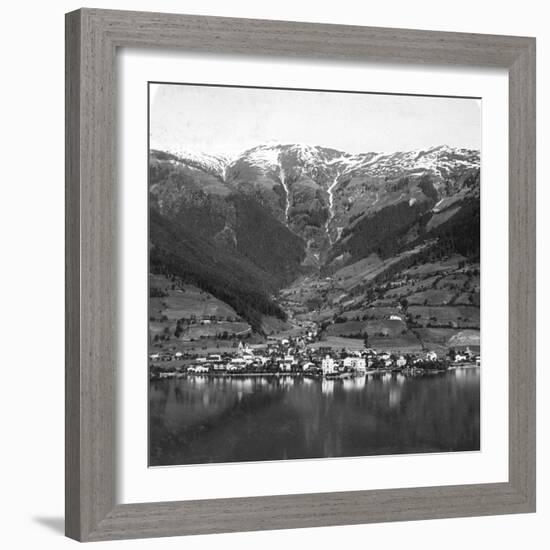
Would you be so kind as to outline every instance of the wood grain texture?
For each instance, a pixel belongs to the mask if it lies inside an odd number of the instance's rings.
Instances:
[[[67,416],[69,425],[67,435],[67,513],[67,534],[75,538],[85,538],[113,508],[114,468],[114,386],[116,353],[114,311],[116,298],[113,271],[115,256],[114,242],[115,182],[114,146],[115,142],[114,123],[114,50],[110,41],[102,39],[103,32],[93,24],[83,11],[67,15],[68,38],[67,52],[71,67],[67,82],[69,111],[67,120],[69,140],[67,147],[67,287],[68,305],[66,314],[67,332]]]
[[[536,131],[535,42],[527,46],[509,69],[509,276],[509,450],[509,468],[510,482],[535,509],[536,466],[536,266]]]
[[[79,252],[80,248],[79,213],[79,188],[80,182],[78,164],[79,154],[80,118],[80,35],[79,14],[75,14],[66,20],[66,96],[65,103],[66,117],[65,138],[66,154],[65,199],[66,210],[65,219],[65,282],[66,286],[65,297],[65,397],[66,401],[65,430],[65,482],[66,496],[65,500],[66,534],[75,537],[80,533],[80,464],[78,448],[80,440],[80,334],[79,330],[80,294],[79,284],[80,272]]]
[[[104,29],[105,35],[118,44],[126,46],[161,47],[220,53],[243,53],[247,55],[322,58],[330,58],[340,60],[454,64],[485,66],[510,67],[517,58],[518,51],[527,46],[532,39],[522,37],[460,33],[308,23],[301,22],[229,18],[142,12],[99,10],[85,10],[86,16]]]
[[[349,524],[527,512],[535,511],[535,42],[532,38],[302,23],[85,9],[66,15],[66,481],[66,535],[79,540],[98,540]],[[114,272],[117,257],[114,232],[116,227],[115,104],[115,49],[134,46],[254,56],[321,58],[352,62],[371,61],[425,64],[446,64],[508,68],[510,85],[510,273],[510,302],[509,481],[505,483],[407,489],[133,504],[115,503],[115,459],[116,291]]]

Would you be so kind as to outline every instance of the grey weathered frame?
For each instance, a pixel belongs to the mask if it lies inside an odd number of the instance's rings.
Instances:
[[[67,13],[66,20],[66,535],[81,541],[337,525],[387,521],[535,512],[535,81],[535,38],[349,26],[88,9]],[[176,48],[202,52],[396,62],[501,67],[509,70],[509,312],[509,481],[504,483],[244,498],[134,504],[115,504],[114,438],[116,338],[115,323],[114,245],[116,180],[115,155],[115,59],[117,47]]]

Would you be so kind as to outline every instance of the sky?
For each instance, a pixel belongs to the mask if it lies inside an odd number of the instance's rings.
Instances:
[[[481,99],[394,95],[222,87],[179,84],[150,84],[150,146],[155,149],[183,149],[214,154],[234,155],[263,143],[297,143],[330,147],[350,153],[409,151],[439,145],[477,149],[481,148]]]

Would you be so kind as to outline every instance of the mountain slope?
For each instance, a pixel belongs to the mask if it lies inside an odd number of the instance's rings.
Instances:
[[[354,232],[366,218],[373,217],[370,226],[397,213],[403,223],[391,223],[385,230],[388,242],[394,235],[393,230],[401,233],[410,220],[426,212],[447,209],[454,203],[453,213],[458,212],[461,201],[479,198],[479,169],[480,157],[478,151],[441,146],[410,152],[350,154],[324,147],[295,144],[257,145],[219,167],[220,157],[205,156],[197,161],[197,155],[177,157],[183,166],[206,166],[204,174],[216,174],[219,182],[243,195],[249,196],[306,243],[304,264],[319,267],[346,251],[346,245],[338,242]],[[348,261],[357,259],[352,253]]]
[[[152,152],[150,163],[150,183],[149,187],[150,205],[161,215],[193,235],[199,236],[235,255],[248,258],[252,264],[268,271],[269,287],[276,287],[291,281],[299,270],[304,254],[305,243],[286,226],[275,218],[257,201],[250,196],[241,192],[233,185],[224,181],[220,176],[195,166],[200,164],[194,157],[192,165],[160,152]]]
[[[154,209],[150,210],[150,247],[149,260],[151,273],[178,277],[182,282],[196,285],[229,305],[257,331],[262,332],[262,316],[270,316],[285,320],[285,314],[281,309],[270,297],[271,286],[270,274],[261,270],[245,258],[232,254],[220,247],[161,215]]]
[[[204,168],[206,164],[193,159],[193,163],[182,163],[172,155],[161,152],[153,152],[150,161],[149,193],[150,209],[150,262],[152,272],[178,277],[183,281],[197,285],[230,305],[258,331],[262,331],[263,316],[274,316],[284,320],[285,314],[271,298],[277,290],[294,279],[301,268],[304,252],[304,242],[275,218],[258,203],[224,182],[218,174]]]
[[[157,272],[175,274],[207,290],[230,305],[259,331],[265,315],[285,317],[273,296],[303,275],[326,276],[375,258],[376,269],[361,282],[360,268],[353,287],[338,290],[342,303],[360,293],[362,303],[367,303],[374,284],[391,276],[399,280],[401,270],[425,260],[435,261],[447,257],[459,257],[473,267],[479,260],[479,236],[480,156],[478,151],[440,146],[420,151],[352,154],[324,147],[294,144],[258,145],[233,158],[180,151],[174,152],[152,151],[150,156],[151,264]],[[319,303],[324,299],[318,291],[310,300]]]

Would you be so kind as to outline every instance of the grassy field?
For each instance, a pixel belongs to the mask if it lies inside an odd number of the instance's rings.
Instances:
[[[364,349],[364,343],[362,339],[346,338],[334,336],[327,336],[324,340],[313,343],[308,346],[313,349],[318,349],[324,347],[329,347],[336,350],[337,349],[339,350],[343,348],[353,350],[360,350]]]
[[[411,332],[394,337],[369,337],[369,346],[375,349],[386,351],[392,353],[421,353],[424,349],[421,341]]]
[[[357,320],[380,319],[389,319],[393,315],[398,315],[402,318],[404,315],[400,308],[396,306],[391,307],[369,307],[342,312],[341,316],[349,320]]]
[[[152,351],[166,350],[179,351],[232,349],[232,343],[238,340],[220,340],[219,336],[244,338],[251,333],[251,326],[241,319],[231,307],[208,293],[192,285],[180,285],[160,275],[150,275],[150,289],[153,296],[149,298],[149,328]],[[178,322],[181,318],[185,320],[178,330]]]
[[[422,352],[422,344],[413,333],[408,333],[403,335],[392,337],[369,337],[368,345],[380,351],[386,351],[392,353],[418,353]],[[335,350],[346,349],[359,351],[364,349],[364,341],[360,339],[338,337],[336,336],[328,336],[323,340],[310,345],[311,348],[316,349],[323,347],[329,347]]]
[[[407,299],[409,306],[414,305],[445,305],[450,303],[456,292],[449,290],[432,289],[407,296]]]
[[[229,306],[208,293],[199,289],[192,285],[182,285],[182,288],[173,288],[168,280],[160,276],[151,276],[150,286],[161,289],[169,295],[162,297],[154,297],[150,298],[150,315],[166,315],[168,319],[173,320],[194,315],[198,317],[207,316],[214,316],[226,318],[238,318],[236,312]]]
[[[165,351],[195,354],[202,356],[212,353],[236,352],[238,340],[231,340],[225,341],[213,338],[207,338],[199,341],[185,341],[173,339],[169,342],[163,342],[160,347],[151,347],[150,353],[162,352]],[[160,364],[171,365],[175,365],[175,362],[158,363]],[[247,342],[252,341],[247,338]]]
[[[470,305],[456,305],[454,306],[409,306],[408,312],[416,324],[424,325],[431,324],[442,324],[453,323],[453,327],[474,328],[478,328],[480,321],[480,312],[478,307]]]
[[[350,336],[367,333],[369,337],[377,335],[383,337],[395,337],[400,335],[407,330],[406,324],[402,321],[396,320],[380,319],[378,320],[354,321],[349,321],[342,323],[336,323],[329,326],[326,331],[328,336]]]
[[[464,330],[441,328],[423,328],[414,330],[424,343],[425,347],[440,352],[444,352],[452,347],[458,348],[471,347],[473,351],[479,351],[479,330],[468,329]]]

